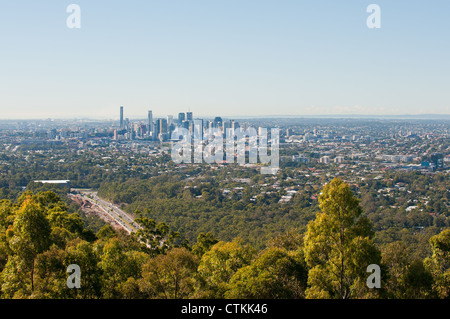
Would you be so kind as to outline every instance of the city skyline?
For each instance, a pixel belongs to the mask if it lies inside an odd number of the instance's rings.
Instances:
[[[344,118],[353,119],[375,118],[386,119],[422,119],[426,120],[431,119],[450,120],[450,113],[433,113],[423,112],[425,113],[408,114],[410,113],[398,114],[368,114],[348,113],[332,114],[334,113],[324,114],[305,114],[301,115],[283,114],[251,115],[221,115],[217,113],[205,114],[196,114],[195,119],[213,119],[218,115],[226,119],[246,120],[247,119],[278,119],[327,118]],[[119,123],[121,117],[116,115],[117,112],[109,112],[107,116],[85,116],[81,115],[53,116],[46,116],[46,115],[31,117],[9,117],[3,116],[1,121],[31,121],[60,120],[65,121],[69,120],[94,121],[111,121]],[[133,121],[147,122],[148,118],[145,114],[148,110],[141,114],[128,115],[123,117]],[[174,116],[181,112],[176,112],[172,113],[167,113],[153,114],[153,119],[165,118],[168,116]]]
[[[81,9],[81,29],[69,29],[66,25],[68,1],[58,4],[51,1],[35,2],[20,0],[0,4],[0,27],[3,43],[0,58],[2,97],[0,104],[3,119],[87,118],[98,119],[116,119],[116,105],[126,105],[129,118],[145,118],[150,104],[155,117],[178,113],[180,109],[189,110],[202,117],[219,114],[224,117],[319,116],[434,114],[450,114],[450,102],[447,97],[450,45],[445,41],[450,25],[445,13],[450,6],[447,1],[390,2],[385,0],[375,1],[381,8],[381,29],[370,29],[366,26],[367,6],[373,2],[348,3],[293,1],[238,1],[214,2],[200,0],[189,2],[173,1],[169,3],[132,1],[121,3],[77,1]]]

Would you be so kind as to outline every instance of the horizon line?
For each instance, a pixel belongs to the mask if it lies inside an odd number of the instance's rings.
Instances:
[[[221,118],[252,119],[273,119],[318,118],[391,118],[400,118],[398,117],[414,118],[427,117],[425,118],[438,117],[440,120],[442,117],[450,119],[450,114],[442,113],[427,113],[407,114],[409,113],[401,114],[359,114],[315,114],[293,115],[286,114],[280,115],[213,115],[198,115],[194,117],[198,118],[201,117],[206,118],[223,117]],[[58,117],[14,118],[2,118],[0,121],[30,121],[35,120],[39,121],[58,120],[98,120],[115,121],[119,118],[99,117],[80,117],[75,116],[71,117]],[[129,120],[146,120],[148,117],[133,116],[129,116]],[[166,117],[173,114],[162,115],[154,116],[156,118]]]

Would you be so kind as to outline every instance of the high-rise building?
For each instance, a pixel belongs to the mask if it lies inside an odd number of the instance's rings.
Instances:
[[[193,134],[194,139],[198,139],[203,140],[203,130],[204,124],[202,119],[198,119],[190,123],[190,133]]]
[[[172,124],[173,120],[173,115],[167,115],[167,125],[170,126]]]
[[[167,126],[167,121],[168,120],[160,118],[158,123],[159,125],[159,131],[160,135],[162,133],[167,133],[168,125]]]
[[[443,153],[432,153],[430,157],[431,162],[433,163],[435,167],[439,169],[439,168],[443,168],[443,163],[444,157]]]
[[[222,118],[220,117],[215,117],[214,122],[214,127],[221,127],[223,122]]]
[[[292,129],[291,128],[287,128],[286,131],[286,137],[290,137],[292,134]]]
[[[123,129],[124,127],[124,121],[123,106],[121,106],[120,109],[120,128]]]
[[[169,136],[176,128],[176,127],[175,123],[170,123],[172,124],[168,125],[168,130]]]
[[[292,161],[294,162],[305,163],[305,164],[309,163],[309,159],[306,156],[302,155],[298,154],[300,155],[293,155],[292,157]]]
[[[136,132],[136,136],[140,137],[138,138],[143,138],[146,131],[146,125],[142,124],[137,124],[134,131]]]
[[[335,156],[334,162],[337,163],[343,163],[345,159],[344,156],[337,156],[336,158]]]
[[[153,128],[153,115],[151,110],[149,110],[148,113],[148,123],[147,128],[148,132],[152,132]]]
[[[329,164],[330,162],[330,157],[328,156],[322,156],[321,158],[320,156],[319,163]]]
[[[56,139],[57,135],[57,133],[56,129],[52,129],[48,131],[47,135],[49,139]]]
[[[152,139],[155,140],[157,139],[160,132],[159,130],[160,124],[159,126],[159,122],[158,120],[155,124],[157,125],[153,125],[152,135]]]
[[[224,121],[222,126],[223,128],[222,130],[225,135],[227,133],[227,129],[231,129],[231,121],[229,120],[225,120],[227,121]]]
[[[184,120],[181,125],[183,128],[188,129],[189,129],[189,121]]]
[[[266,129],[262,127],[258,127],[258,135],[259,137],[263,137],[263,135],[266,135],[262,133],[264,133],[264,129]],[[267,133],[267,128],[266,131]]]
[[[185,113],[179,113],[178,116],[178,124],[181,125],[186,118],[185,117]]]
[[[193,121],[193,113],[191,112],[187,112],[186,115],[186,120],[191,121]]]

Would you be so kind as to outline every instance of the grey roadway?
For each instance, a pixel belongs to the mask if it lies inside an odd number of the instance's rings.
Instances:
[[[82,191],[81,196],[85,199],[101,208],[103,211],[129,233],[135,232],[136,230],[141,228],[134,220],[134,218],[125,212],[115,205],[97,196],[97,192],[91,191]]]

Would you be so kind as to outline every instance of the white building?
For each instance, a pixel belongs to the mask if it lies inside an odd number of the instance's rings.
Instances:
[[[344,157],[342,156],[337,156],[334,160],[335,163],[343,163],[344,161]]]
[[[329,164],[330,162],[330,157],[328,156],[324,156],[319,159],[319,163]]]

